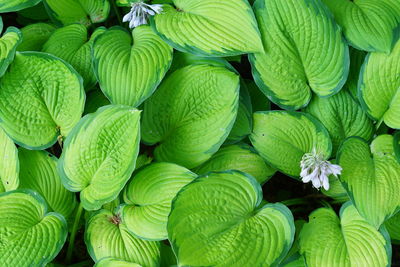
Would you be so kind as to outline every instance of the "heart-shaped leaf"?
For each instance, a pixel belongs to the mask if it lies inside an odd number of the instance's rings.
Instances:
[[[342,87],[347,79],[349,68],[349,59],[348,48],[342,37],[340,28],[335,23],[327,7],[320,0],[257,0],[254,5],[255,12],[259,23],[265,50],[263,53],[256,53],[249,56],[252,64],[254,79],[263,92],[275,103],[284,108],[293,109],[298,109],[307,105],[313,92],[322,97],[330,96],[338,92]]]
[[[392,241],[392,243],[396,244],[400,244],[400,212],[397,213],[397,214],[386,221],[384,225],[388,231]]]
[[[400,208],[400,187],[396,185],[400,184],[400,164],[396,160],[393,149],[393,137],[390,135],[380,135],[372,142],[370,146],[362,139],[355,137],[349,138],[343,143],[338,152],[338,163],[343,169],[340,179],[344,185],[357,209],[364,218],[375,227],[379,228],[382,223],[388,218],[395,214]]]
[[[1,1],[0,2],[0,13],[13,12],[17,11],[34,6],[43,0],[3,0]]]
[[[61,157],[58,163],[58,169],[61,175],[62,181],[65,187],[72,192],[80,192],[80,199],[83,206],[86,210],[95,210],[100,209],[102,205],[115,199],[123,188],[130,177],[134,169],[137,156],[139,151],[140,133],[139,127],[140,111],[127,106],[117,105],[110,105],[101,108],[95,113],[89,114],[83,117],[68,137],[67,137]]]
[[[110,101],[104,95],[101,90],[97,89],[95,89],[88,92],[87,92],[86,96],[86,100],[84,114],[92,113],[96,111],[99,108],[110,104]]]
[[[163,39],[176,49],[185,52],[206,56],[230,56],[262,51],[262,45],[258,28],[254,15],[248,1],[244,0],[172,0],[176,8],[169,5],[164,5],[163,10],[160,14],[156,15],[152,24],[154,28]]]
[[[14,60],[15,53],[18,46],[21,42],[22,40],[22,36],[21,31],[14,27],[9,27],[0,39],[0,77],[3,76],[11,62]],[[3,26],[2,20],[0,16],[0,34],[1,34]]]
[[[379,1],[369,0],[358,1],[346,0],[322,0],[329,8],[333,12],[335,19],[339,25],[343,28],[343,32],[346,38],[351,45],[358,49],[368,51],[376,51],[388,53],[391,51],[393,43],[396,42],[400,28],[400,3],[396,0],[383,0]]]
[[[94,60],[94,69],[98,79],[101,88],[104,93],[110,100],[113,104],[123,104],[137,107],[153,93],[163,78],[170,66],[172,59],[172,47],[163,42],[161,38],[156,35],[149,26],[141,26],[136,28],[132,31],[132,35],[120,27],[112,27],[95,40],[93,48]]]
[[[160,243],[155,241],[146,241],[138,238],[130,233],[118,214],[116,215],[107,210],[101,210],[92,215],[86,225],[85,238],[85,242],[91,257],[96,262],[104,258],[111,257],[126,261],[138,263],[143,266],[147,266],[152,267],[159,266],[160,256]]]
[[[109,258],[104,258],[97,262],[94,266],[95,267],[141,267],[141,265],[134,263],[129,262],[113,258],[107,257]]]
[[[328,131],[320,122],[310,115],[306,113],[287,111],[269,111],[265,112],[258,112],[254,113],[254,127],[250,139],[254,147],[267,162],[269,164],[285,174],[295,177],[299,177],[300,173],[300,161],[305,153],[310,153],[314,149],[323,155],[325,159],[329,159],[331,154],[332,146]]]
[[[21,29],[22,37],[22,41],[17,48],[17,51],[41,51],[44,44],[49,38],[56,29],[54,25],[46,23],[34,23],[36,24],[31,24]]]
[[[67,225],[63,216],[53,212],[47,213],[47,206],[43,198],[35,192],[28,190],[17,190],[0,194],[0,228],[1,238],[0,261],[2,266],[16,266],[20,267],[37,266],[44,266],[52,260],[58,253],[61,249],[66,239],[67,233]]]
[[[316,210],[310,214],[308,223],[304,225],[300,235],[300,253],[304,255],[308,267],[335,266],[363,266],[386,267],[390,267],[391,247],[387,232],[384,228],[378,231],[360,216],[355,207],[348,202],[342,206],[340,213],[340,220],[332,209],[328,208],[321,208]]]
[[[217,151],[228,135],[231,130],[237,114],[239,93],[239,76],[225,68],[208,65],[190,65],[176,71],[166,78],[152,97],[145,102],[142,129],[142,137],[144,142],[157,145],[154,152],[156,160],[176,163],[187,168],[194,168],[207,160]]]
[[[254,178],[241,172],[235,171],[211,173],[198,178],[183,188],[174,200],[168,222],[168,234],[178,261],[178,266],[277,266],[288,251],[293,241],[294,233],[294,222],[290,210],[280,203],[274,204],[267,204],[259,208],[262,198],[262,192],[261,187]]]
[[[43,149],[52,146],[58,138],[67,136],[72,129],[79,120],[83,111],[85,97],[82,84],[82,80],[78,73],[68,64],[61,60],[48,54],[36,52],[22,52],[17,54],[7,73],[0,80],[0,124],[16,143],[24,147],[32,149]]]
[[[150,240],[162,240],[168,238],[167,227],[168,216],[170,212],[172,200],[180,189],[198,176],[185,168],[175,164],[169,163],[154,163],[143,168],[136,173],[131,181],[127,186],[124,192],[124,200],[128,205],[121,207],[121,216],[129,231],[143,239]]]
[[[17,189],[19,184],[19,168],[18,151],[15,145],[11,139],[7,135],[1,127],[0,128],[0,187],[0,193]]]

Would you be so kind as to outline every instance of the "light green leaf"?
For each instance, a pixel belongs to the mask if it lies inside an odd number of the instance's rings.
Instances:
[[[384,225],[386,228],[387,229],[392,241],[392,243],[396,244],[400,244],[400,212],[398,212],[398,213],[389,219],[384,223]]]
[[[172,0],[176,8],[170,5],[164,5],[163,12],[155,16],[152,25],[154,28],[163,39],[176,49],[185,52],[206,56],[230,56],[262,51],[262,45],[259,32],[255,18],[249,3],[245,0]]]
[[[80,199],[83,206],[86,210],[98,210],[102,205],[115,199],[123,188],[133,172],[139,149],[140,133],[139,125],[140,115],[140,111],[127,106],[117,105],[110,105],[101,108],[95,113],[89,114],[82,118],[68,137],[67,137],[61,157],[58,163],[58,169],[61,175],[63,185],[69,190],[73,192],[80,192]]]
[[[88,92],[87,92],[84,114],[92,113],[96,111],[99,108],[110,104],[110,102],[107,98],[102,92],[101,90],[97,88]]]
[[[154,155],[156,160],[176,163],[187,168],[194,168],[209,159],[219,148],[226,138],[232,128],[237,113],[239,93],[239,76],[225,68],[207,65],[190,65],[176,71],[166,78],[152,97],[145,102],[142,126],[142,137],[144,142],[156,145]]]
[[[340,178],[350,197],[361,215],[371,224],[378,229],[383,222],[400,210],[400,187],[396,186],[400,181],[400,164],[396,160],[393,149],[393,137],[390,135],[380,135],[372,142],[370,146],[362,139],[355,137],[350,138],[345,141],[340,148],[338,154],[338,163],[343,169]]]
[[[141,267],[141,265],[134,263],[121,260],[113,258],[107,257],[109,258],[104,258],[97,262],[94,266],[95,267]]]
[[[387,232],[384,228],[379,231],[377,230],[361,217],[350,201],[342,206],[339,219],[333,210],[329,208],[319,208],[309,215],[309,223],[305,224],[300,234],[300,245],[301,249],[300,253],[304,255],[308,267],[335,266],[341,266],[345,267],[358,266],[390,267],[391,247]]]
[[[19,168],[18,151],[13,142],[7,135],[0,126],[0,193],[17,189],[19,184]]]
[[[67,136],[72,129],[79,120],[83,111],[85,97],[82,84],[82,80],[78,73],[68,64],[57,58],[48,54],[36,52],[22,52],[17,54],[7,73],[0,80],[0,125],[18,145],[32,149],[43,149],[52,146],[58,138]]]
[[[281,107],[294,110],[306,106],[310,100],[313,92],[322,97],[327,97],[335,94],[341,89],[347,79],[349,68],[349,57],[348,48],[342,37],[340,28],[335,23],[327,7],[320,0],[257,0],[254,5],[256,16],[258,20],[265,49],[263,53],[255,53],[249,57],[252,64],[253,76],[258,86],[273,102]]]
[[[127,205],[121,208],[121,216],[129,231],[140,238],[148,240],[163,240],[168,238],[167,227],[168,216],[170,212],[172,200],[181,188],[198,176],[185,168],[175,164],[169,163],[153,163],[138,171],[125,189],[124,194],[124,200]]]
[[[21,43],[22,39],[22,35],[19,29],[18,29],[14,27],[9,27],[0,39],[0,77],[3,76],[6,71],[8,67],[14,59],[15,54],[18,46]],[[3,24],[0,16],[0,33],[1,33],[3,25]]]
[[[324,188],[321,188],[321,192],[325,195],[330,197],[339,202],[342,203],[346,202],[350,200],[349,196],[346,190],[343,186],[339,178],[335,177],[331,174],[329,177],[329,190],[325,190]]]
[[[288,251],[293,241],[294,231],[293,217],[289,209],[280,203],[267,205],[257,208],[262,199],[262,193],[261,186],[250,176],[238,171],[230,171],[209,174],[198,178],[183,188],[174,200],[168,222],[168,234],[178,261],[178,266],[277,266]]]
[[[22,41],[17,48],[18,51],[41,51],[44,44],[49,38],[56,29],[54,25],[46,23],[34,23],[36,24],[31,24],[22,28],[21,30],[22,36]]]
[[[43,0],[0,0],[0,13],[13,12],[17,11],[34,6]]]
[[[348,79],[344,87],[344,88],[348,88],[348,89],[355,101],[359,102],[358,95],[358,82],[361,68],[364,62],[365,58],[367,54],[366,52],[358,50],[354,48],[350,47],[349,52],[350,50],[350,69]]]
[[[306,113],[287,111],[268,111],[266,112],[258,112],[254,113],[254,127],[250,139],[254,147],[267,162],[269,165],[290,176],[299,177],[300,173],[300,161],[305,153],[311,153],[314,148],[322,154],[328,160],[331,154],[332,146],[328,131],[320,122],[310,115]]]
[[[146,154],[143,154],[139,155],[136,161],[136,165],[135,169],[138,169],[146,165],[151,163],[153,160],[154,159],[150,156]]]
[[[56,256],[61,249],[66,239],[67,233],[67,225],[63,216],[57,213],[52,212],[48,213],[46,204],[43,198],[35,192],[28,190],[17,190],[0,194],[0,228],[1,238],[0,261],[2,266],[16,266],[20,267],[39,266],[44,266],[56,257]]]
[[[173,49],[159,38],[149,26],[141,26],[136,28],[132,31],[132,35],[120,27],[112,27],[95,40],[93,48],[94,62],[94,69],[98,79],[101,88],[104,93],[110,100],[113,104],[123,104],[137,107],[153,93],[170,67]]]

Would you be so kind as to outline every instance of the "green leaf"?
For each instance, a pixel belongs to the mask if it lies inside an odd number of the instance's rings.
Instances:
[[[55,25],[44,23],[34,23],[36,24],[31,24],[22,28],[21,30],[22,36],[22,41],[17,48],[18,51],[41,51],[44,44],[49,38],[56,29]]]
[[[400,131],[399,131],[394,134],[393,142],[394,148],[394,152],[398,162],[400,163]]]
[[[123,104],[137,107],[153,93],[170,67],[173,49],[159,38],[149,26],[141,26],[136,28],[132,31],[132,35],[120,27],[112,27],[95,40],[93,48],[94,62],[94,69],[98,79],[101,88],[104,93],[110,100],[113,104]]]
[[[376,51],[388,53],[392,50],[392,44],[396,42],[400,28],[400,3],[396,0],[383,0],[379,1],[371,0],[356,1],[342,0],[322,0],[330,9],[333,13],[337,22],[343,29],[343,33],[350,44],[357,49],[368,51]]]
[[[0,0],[0,13],[13,12],[17,11],[34,6],[43,0]]]
[[[176,49],[180,51],[206,56],[231,56],[262,51],[263,46],[261,42],[260,35],[255,18],[249,3],[245,0],[174,0],[173,2],[176,8],[170,5],[164,5],[163,12],[155,16],[152,22],[153,27],[163,39]]]
[[[374,119],[378,121],[384,121],[386,125],[392,128],[400,129],[400,116],[397,116],[400,112],[400,39],[394,47],[390,54],[380,53],[376,52],[368,54],[361,70],[358,91],[361,104],[368,114]]]
[[[20,184],[19,188],[31,189],[39,193],[46,201],[50,210],[62,214],[66,219],[72,214],[75,209],[77,202],[74,194],[66,190],[62,185],[60,176],[57,171],[57,163],[58,159],[45,151],[31,151],[23,148],[18,149],[18,154],[20,162]]]
[[[156,160],[176,163],[187,168],[194,168],[207,160],[217,151],[228,135],[236,118],[239,94],[239,76],[225,68],[207,65],[190,65],[174,72],[166,78],[152,97],[145,102],[142,126],[142,138],[145,143],[156,145],[154,155]]]
[[[390,267],[391,247],[387,232],[384,228],[378,231],[360,216],[355,207],[349,201],[341,207],[339,219],[333,210],[329,208],[320,208],[311,213],[309,217],[309,223],[305,224],[300,234],[300,252],[305,258],[308,267],[334,266],[361,266]]]
[[[265,111],[270,110],[271,106],[271,104],[269,100],[262,92],[258,87],[253,80],[246,80],[245,82],[249,92],[251,99],[251,101],[253,112],[260,111]]]
[[[57,213],[52,212],[48,213],[46,204],[43,198],[35,192],[28,190],[17,190],[0,194],[0,226],[1,240],[0,261],[3,266],[16,266],[20,267],[37,266],[44,266],[56,257],[56,256],[61,249],[67,237],[67,225],[63,216]]]
[[[400,244],[400,212],[394,216],[387,220],[384,225],[385,225],[386,229],[387,229],[392,241],[392,243],[396,244]]]
[[[13,142],[7,135],[0,126],[0,193],[17,189],[19,184],[19,168],[18,151]]]
[[[102,205],[115,199],[123,188],[133,172],[139,149],[140,133],[139,125],[140,115],[140,111],[127,106],[117,105],[110,105],[101,108],[95,113],[89,114],[83,117],[67,138],[65,142],[64,147],[58,166],[63,184],[67,189],[73,192],[80,192],[80,199],[83,206],[86,210],[98,210]]]
[[[194,169],[194,172],[200,175],[203,175],[209,172],[214,171],[239,170],[252,176],[261,184],[267,181],[275,174],[276,170],[268,165],[258,153],[250,146],[241,142],[240,144],[232,145],[223,147],[216,153],[207,161],[198,167]]]
[[[170,245],[166,245],[165,242],[161,242],[160,250],[161,252],[161,259],[160,266],[162,267],[166,267],[177,266],[177,261],[174,253],[171,246]]]
[[[95,267],[141,267],[141,265],[134,263],[121,260],[113,258],[107,257],[109,258],[104,258],[97,262],[94,266]]]
[[[168,238],[167,227],[168,216],[170,212],[172,200],[181,188],[198,176],[185,168],[175,164],[169,163],[154,163],[143,168],[136,173],[131,181],[124,190],[124,200],[127,205],[121,208],[121,216],[129,231],[141,238],[147,240],[163,240]]]
[[[359,102],[358,97],[358,83],[360,72],[366,56],[367,54],[366,52],[355,49],[351,47],[350,46],[349,52],[350,50],[350,69],[348,79],[344,87],[344,88],[348,88],[348,89],[355,101]]]
[[[0,39],[0,77],[3,76],[9,66],[14,59],[17,47],[21,43],[22,39],[22,35],[19,29],[18,29],[14,27],[9,27]],[[1,33],[3,25],[0,16],[0,33]]]
[[[393,137],[389,135],[380,135],[369,145],[362,139],[356,137],[352,137],[346,140],[339,149],[338,156],[338,163],[343,169],[340,178],[350,197],[361,215],[372,225],[378,229],[383,222],[400,210],[400,189],[397,185],[400,181],[400,164],[396,160],[393,149]]]
[[[88,39],[88,32],[85,26],[78,24],[73,24],[56,30],[43,46],[43,52],[52,54],[70,63],[74,68],[83,78],[84,86],[87,91],[91,89],[97,82],[92,66],[92,57],[91,52],[94,41],[95,38],[105,32],[105,28],[101,27],[96,29]]]
[[[45,7],[42,1],[41,0],[38,4],[32,7],[21,10],[17,12],[18,16],[17,20],[18,19],[28,20],[39,21],[48,21],[49,19],[49,17]]]
[[[322,188],[321,191],[324,195],[328,196],[341,203],[342,203],[346,202],[350,200],[349,196],[346,190],[343,186],[339,178],[335,177],[332,175],[329,176],[329,190],[324,190],[326,189]]]
[[[261,186],[250,176],[238,171],[230,171],[228,172],[215,172],[198,178],[183,188],[174,200],[168,222],[168,234],[178,261],[178,266],[277,266],[288,251],[293,241],[294,233],[294,224],[292,215],[289,209],[280,203],[264,205],[262,208],[258,207],[262,199],[262,193]]]
[[[307,105],[311,98],[313,92],[322,97],[327,97],[336,94],[342,87],[347,79],[349,68],[349,55],[347,45],[342,38],[340,27],[335,24],[331,14],[324,4],[318,0],[257,0],[253,6],[258,20],[265,49],[263,53],[256,53],[249,56],[255,81],[262,91],[276,104],[283,108],[296,110]]]
[[[307,267],[305,260],[303,256],[299,256],[299,257],[288,263],[283,266],[284,267]]]
[[[254,127],[250,139],[254,147],[267,162],[270,165],[283,173],[293,177],[299,177],[300,173],[300,161],[305,153],[311,153],[314,148],[324,155],[325,159],[329,159],[331,154],[332,146],[328,131],[321,123],[312,116],[306,113],[287,111],[269,111],[265,112],[258,112],[254,113]]]
[[[148,267],[158,266],[160,259],[160,243],[153,241],[147,241],[137,238],[128,231],[126,226],[121,220],[119,216],[114,214],[107,210],[100,210],[93,215],[86,224],[85,241],[87,247],[90,255],[95,262],[107,257],[111,257],[130,262],[134,262],[144,266],[150,266]]]
[[[99,108],[110,104],[110,102],[107,98],[102,92],[102,91],[97,88],[86,93],[86,100],[84,114],[92,113],[96,111]]]
[[[51,55],[37,52],[22,52],[17,54],[7,73],[0,80],[0,125],[18,145],[31,149],[43,149],[52,146],[58,138],[67,136],[72,129],[79,120],[83,110],[85,97],[82,84],[82,80],[78,73],[68,64],[61,60]]]

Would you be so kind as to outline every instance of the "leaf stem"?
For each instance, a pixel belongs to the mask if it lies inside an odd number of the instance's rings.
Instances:
[[[290,199],[282,201],[280,202],[283,204],[287,206],[292,206],[297,205],[308,204],[309,202],[303,198],[293,198],[295,199]]]
[[[80,202],[75,215],[73,227],[71,233],[67,251],[66,258],[66,263],[69,264],[71,263],[72,255],[74,248],[75,239],[76,235],[78,229],[81,216],[83,211],[83,207],[81,202]]]

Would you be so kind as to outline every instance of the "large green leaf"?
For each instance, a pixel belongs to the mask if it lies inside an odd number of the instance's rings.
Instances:
[[[314,148],[327,159],[331,156],[332,146],[328,131],[320,122],[310,115],[306,113],[287,111],[268,111],[266,112],[258,112],[254,113],[254,127],[250,139],[254,147],[269,164],[285,174],[295,177],[299,177],[300,173],[300,161],[305,153],[311,153]]]
[[[219,148],[231,130],[237,114],[239,93],[239,76],[225,68],[208,65],[190,65],[176,71],[166,78],[152,97],[145,102],[142,129],[143,142],[157,145],[154,152],[155,160],[173,162],[188,168],[194,168],[209,159]]]
[[[98,79],[101,88],[104,93],[110,100],[113,104],[123,104],[137,107],[145,100],[152,95],[168,70],[172,60],[172,55],[173,49],[159,38],[149,26],[141,26],[136,28],[132,31],[132,35],[120,27],[113,27],[108,30],[102,35],[96,39],[93,47],[94,61],[94,69]]]
[[[162,38],[177,50],[205,56],[230,56],[254,52],[259,52],[263,49],[257,24],[253,12],[247,0],[174,0],[173,2],[176,8],[170,5],[164,5],[163,12],[155,16],[152,25]]]
[[[55,143],[57,138],[66,137],[79,120],[83,111],[85,97],[82,84],[82,80],[78,73],[68,64],[57,58],[48,54],[36,52],[22,52],[17,54],[7,73],[0,80],[0,124],[4,129],[16,143],[26,148],[41,149],[49,147]]]
[[[393,149],[393,137],[389,135],[380,135],[370,145],[360,138],[354,137],[347,139],[340,148],[338,154],[338,163],[343,169],[340,178],[353,202],[360,213],[370,223],[377,228],[388,218],[395,214],[400,208],[400,188],[398,185],[400,182],[400,164],[396,160]]]
[[[384,121],[387,126],[400,129],[400,54],[400,40],[399,40],[390,54],[374,52],[369,54],[366,58],[360,74],[358,93],[363,107],[373,119],[380,121]]]
[[[45,7],[42,1],[40,1],[37,5],[21,10],[17,12],[18,16],[17,20],[23,20],[29,22],[27,23],[31,23],[34,21],[48,21],[49,17]],[[30,20],[32,21],[27,21]]]
[[[7,135],[0,126],[0,193],[17,189],[19,184],[19,168],[18,151],[13,142]]]
[[[3,76],[11,62],[14,60],[15,53],[18,46],[21,43],[22,39],[22,35],[19,29],[18,29],[14,27],[9,27],[0,39],[0,77]],[[0,16],[0,34],[1,34],[3,26],[3,24]]]
[[[392,242],[393,243],[400,244],[400,212],[394,216],[387,220],[384,224],[390,235]]]
[[[254,5],[255,12],[259,23],[265,49],[264,53],[256,53],[250,56],[254,77],[257,84],[266,95],[275,103],[284,108],[293,109],[298,109],[307,105],[313,92],[322,97],[330,96],[336,93],[341,89],[347,78],[349,69],[349,57],[347,44],[343,41],[340,28],[335,23],[329,11],[321,1],[317,0],[257,0]]]
[[[384,228],[379,231],[377,230],[361,217],[350,201],[342,206],[340,213],[340,220],[332,209],[328,208],[320,208],[310,214],[309,219],[309,223],[305,224],[300,234],[300,252],[305,256],[306,262],[308,267],[335,266],[347,267],[356,266],[363,266],[386,267],[390,267],[391,247],[387,232]]]
[[[178,261],[178,266],[277,266],[288,251],[293,241],[294,233],[294,222],[290,210],[280,203],[274,204],[268,204],[258,207],[262,199],[262,193],[261,186],[250,176],[238,171],[231,171],[227,172],[215,172],[198,178],[183,188],[174,200],[168,222],[168,234]]]
[[[86,225],[85,238],[85,242],[90,255],[95,262],[107,257],[111,257],[126,261],[138,263],[143,266],[149,267],[158,266],[160,259],[160,246],[159,242],[141,240],[130,233],[118,214],[114,214],[107,210],[100,210],[94,214],[88,221]]]
[[[128,205],[121,207],[121,216],[129,231],[143,239],[150,240],[162,240],[168,238],[167,227],[168,216],[170,212],[172,200],[181,188],[198,176],[185,168],[172,163],[155,163],[145,167],[140,170],[133,176],[133,180],[128,184],[124,192],[124,200]]]
[[[87,91],[93,87],[97,82],[92,66],[92,57],[91,52],[94,41],[94,39],[105,31],[105,28],[100,27],[95,30],[92,35],[88,39],[88,31],[85,26],[78,24],[73,24],[56,30],[43,46],[43,52],[52,54],[68,62],[74,67],[76,71],[80,73],[83,78],[84,86]]]
[[[67,233],[67,225],[63,216],[57,213],[52,212],[48,213],[46,204],[43,198],[35,192],[28,190],[17,190],[0,194],[0,235],[1,239],[0,254],[0,262],[2,266],[16,266],[20,267],[39,266],[44,266],[52,260],[58,253],[61,249],[66,239]]]
[[[95,113],[89,114],[83,117],[71,133],[67,138],[65,144],[58,166],[64,186],[69,190],[75,192],[80,192],[80,199],[83,206],[86,210],[98,210],[102,205],[115,199],[123,188],[130,177],[134,169],[137,156],[139,151],[140,133],[139,127],[140,111],[127,106],[117,105],[110,105],[101,108]]]
[[[84,114],[92,113],[96,111],[99,108],[110,104],[110,102],[107,98],[102,92],[101,90],[97,88],[88,92],[87,91],[85,105]]]
[[[19,148],[18,153],[20,164],[20,184],[19,188],[31,189],[39,193],[46,201],[51,211],[54,211],[61,214],[66,218],[70,217],[76,206],[76,199],[74,194],[66,190],[62,185],[60,176],[57,171],[57,163],[58,159],[54,156],[44,151],[31,151],[23,148]]]
[[[41,51],[44,44],[49,38],[56,29],[54,25],[46,23],[34,23],[36,24],[31,24],[22,28],[21,30],[22,36],[22,41],[17,48],[18,51]]]
[[[104,258],[97,262],[94,266],[95,267],[141,267],[141,265],[134,263],[129,262],[113,258],[107,257],[109,258]]]
[[[356,48],[367,51],[376,51],[388,53],[391,51],[393,45],[397,40],[400,29],[400,2],[396,0],[359,0],[355,1],[349,0],[322,0],[330,9],[333,13],[337,22],[343,29],[343,33],[350,44]]]
[[[265,111],[270,110],[271,106],[271,103],[267,97],[261,91],[253,80],[245,80],[246,85],[248,89],[248,91],[250,95],[252,107],[253,112],[258,111]]]
[[[0,0],[0,13],[13,12],[17,11],[34,6],[43,0]]]

